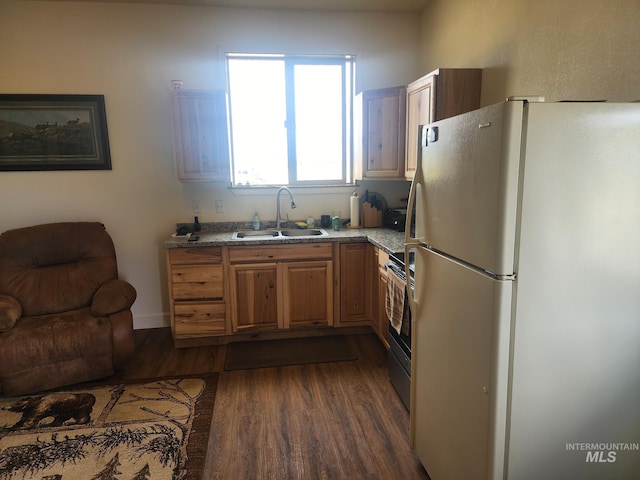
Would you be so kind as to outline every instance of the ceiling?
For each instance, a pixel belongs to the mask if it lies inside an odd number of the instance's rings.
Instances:
[[[420,12],[430,0],[71,0],[75,1],[96,1],[108,3],[136,3],[186,5],[201,5],[246,8],[265,8],[288,9],[321,10],[361,11],[384,12]]]

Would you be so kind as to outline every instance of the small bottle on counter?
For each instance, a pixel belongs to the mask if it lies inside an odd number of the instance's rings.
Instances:
[[[253,230],[260,230],[260,221],[258,213],[256,212],[253,219],[252,226]]]
[[[194,234],[199,234],[201,231],[201,226],[198,217],[196,217],[198,216],[194,217]]]

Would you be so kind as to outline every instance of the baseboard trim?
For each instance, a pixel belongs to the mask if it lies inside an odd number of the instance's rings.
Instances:
[[[348,327],[336,328],[332,327],[320,328],[314,328],[248,332],[222,336],[206,336],[190,338],[175,339],[174,344],[175,348],[202,346],[223,345],[234,342],[285,339],[319,336],[349,335],[368,334],[374,331],[368,326],[360,326],[358,327]]]
[[[160,313],[162,314],[144,315],[134,315],[133,322],[134,326],[134,330],[155,328],[170,327],[170,318],[169,313]]]

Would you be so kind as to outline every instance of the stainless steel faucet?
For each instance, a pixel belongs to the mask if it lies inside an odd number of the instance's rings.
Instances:
[[[285,186],[282,187],[278,189],[276,202],[277,200],[276,223],[276,227],[278,230],[281,226],[280,209],[280,195],[283,190],[287,191],[290,197],[291,201],[291,208],[294,209],[296,208],[296,205],[294,201],[293,195],[289,188]]]

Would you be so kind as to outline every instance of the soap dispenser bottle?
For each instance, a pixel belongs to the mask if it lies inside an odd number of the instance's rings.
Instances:
[[[260,221],[258,213],[256,212],[253,219],[252,226],[253,230],[260,230]]]

